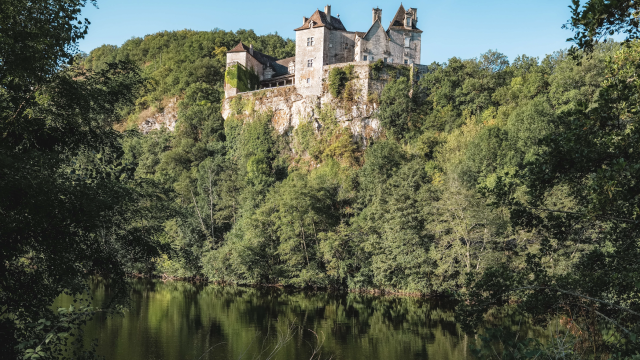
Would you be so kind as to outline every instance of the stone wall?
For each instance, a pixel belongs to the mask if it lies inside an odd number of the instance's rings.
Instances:
[[[229,68],[230,64],[237,62],[242,65],[248,70],[251,70],[257,74],[261,81],[264,77],[263,71],[264,71],[263,65],[259,62],[252,56],[246,52],[234,52],[232,53],[227,53],[227,68]],[[234,96],[238,93],[238,89],[230,86],[229,84],[225,83],[224,88],[226,97]]]
[[[330,107],[334,110],[338,121],[342,126],[347,127],[352,131],[355,141],[366,144],[370,139],[378,137],[380,133],[379,122],[376,117],[378,108],[377,99],[385,85],[394,77],[385,73],[373,80],[369,62],[353,62],[329,65],[322,67],[319,95],[307,94],[302,93],[296,86],[289,86],[242,93],[230,98],[225,99],[222,106],[222,114],[225,119],[232,115],[247,119],[254,113],[273,112],[272,122],[274,127],[281,134],[296,128],[300,123],[312,121],[316,123],[316,128],[322,125],[318,122],[320,109]],[[354,77],[349,83],[354,95],[346,101],[345,97],[335,98],[331,95],[328,89],[328,79],[331,69],[338,67],[343,68],[347,66],[353,66]]]
[[[335,30],[330,32],[330,40],[328,52],[328,62],[325,64],[333,64],[350,62],[354,61],[355,36],[355,32],[341,31]]]
[[[325,62],[325,55],[328,59],[328,53],[324,50],[329,48],[329,30],[325,27],[319,27],[308,29],[296,31],[296,52],[295,75],[295,83],[300,93],[305,96],[312,95],[319,96],[322,92],[322,68]],[[307,38],[314,37],[314,46],[307,46]],[[313,60],[313,67],[308,67],[308,60]]]
[[[364,38],[360,39],[360,43],[358,57],[358,61],[364,61],[364,55],[368,56],[366,61],[370,62],[387,57],[390,57],[389,46],[390,46],[387,35],[383,27],[379,21],[377,21],[372,26]]]
[[[319,95],[305,94],[296,86],[287,86],[242,93],[224,100],[222,104],[222,116],[226,119],[231,115],[248,120],[255,113],[273,112],[272,124],[279,133],[283,134],[296,128],[300,123],[314,121],[316,129],[323,125],[318,122],[320,116],[319,109],[330,107],[334,110],[338,121],[341,125],[350,129],[356,142],[367,144],[370,139],[378,137],[381,131],[377,117],[378,103],[379,96],[387,83],[399,76],[408,75],[414,72],[414,76],[408,76],[415,81],[421,73],[427,70],[427,66],[417,67],[396,66],[387,65],[376,77],[372,76],[371,64],[367,62],[353,62],[322,66]],[[353,92],[353,96],[334,98],[329,91],[328,80],[331,70],[337,67],[342,68],[353,65],[353,79],[348,83]]]
[[[391,52],[391,56],[394,60],[394,63],[403,64],[405,59],[409,60],[407,64],[420,64],[421,58],[420,59],[421,45],[421,33],[413,31],[404,31],[392,29],[389,33],[392,45],[390,48]],[[404,48],[404,41],[405,37],[410,37],[410,48]]]

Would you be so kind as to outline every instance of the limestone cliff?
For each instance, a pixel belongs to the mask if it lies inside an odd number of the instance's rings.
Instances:
[[[323,78],[322,91],[320,96],[309,95],[305,96],[301,95],[296,86],[287,86],[242,93],[225,99],[222,105],[222,115],[225,119],[232,115],[243,117],[247,117],[254,112],[273,112],[272,122],[275,129],[281,134],[291,129],[295,129],[302,122],[314,121],[316,129],[323,125],[318,123],[319,109],[329,106],[335,111],[337,120],[341,125],[350,129],[355,141],[366,144],[367,139],[375,138],[380,135],[379,121],[376,117],[378,107],[377,100],[384,86],[391,78],[390,76],[371,76],[371,67],[367,64],[338,64],[323,67]],[[352,78],[344,85],[344,92],[338,97],[334,97],[329,90],[329,74],[333,68],[345,68],[349,66]]]
[[[144,111],[141,115],[144,120],[138,125],[140,132],[146,134],[153,130],[158,130],[164,127],[170,131],[174,131],[176,125],[178,108],[177,104],[179,99],[176,97],[169,100],[162,110],[161,112],[157,112],[150,114],[145,114]]]

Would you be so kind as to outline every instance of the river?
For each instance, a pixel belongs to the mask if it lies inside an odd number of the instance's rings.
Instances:
[[[100,313],[84,327],[86,342],[97,339],[98,343],[97,352],[108,360],[117,359],[182,359],[186,360],[223,359],[266,359],[273,355],[272,359],[338,359],[361,360],[394,359],[469,359],[468,343],[474,339],[464,335],[454,318],[454,304],[448,300],[377,296],[351,293],[306,292],[275,288],[253,288],[152,280],[132,280],[131,305],[122,317]],[[100,281],[92,284],[94,306],[99,306],[109,299],[109,287]],[[529,329],[529,336],[543,337],[542,329]],[[63,306],[69,303],[69,299],[62,297],[54,305]]]

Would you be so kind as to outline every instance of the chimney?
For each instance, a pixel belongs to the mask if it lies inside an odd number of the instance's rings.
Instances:
[[[379,20],[381,23],[381,14],[382,10],[379,8],[374,8],[373,11],[372,24]]]
[[[253,52],[254,54],[253,50],[253,46],[254,45],[250,44],[249,51],[252,56],[253,56]]]
[[[324,11],[326,15],[327,19],[327,20],[330,24],[331,20],[331,7],[330,5],[326,5]]]
[[[303,25],[307,22],[308,18],[304,16],[303,17]]]

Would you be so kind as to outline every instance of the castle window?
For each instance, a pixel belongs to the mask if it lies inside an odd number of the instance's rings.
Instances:
[[[393,63],[393,58],[390,58],[389,61],[389,63]]]
[[[370,61],[374,61],[374,57],[372,55],[370,58]]]
[[[405,65],[409,63],[409,60],[405,59],[404,62]]]
[[[307,46],[313,46],[314,44],[314,38],[312,37],[308,38],[307,39]]]
[[[307,62],[307,67],[313,67],[313,59],[309,59]]]
[[[363,57],[363,61],[367,61],[367,55],[364,55]]]
[[[310,78],[307,78],[306,81],[309,85],[310,82]]]
[[[405,37],[404,40],[404,47],[408,48],[409,46],[410,48],[410,37]]]
[[[386,56],[384,59],[384,63],[387,63],[388,62]]]

